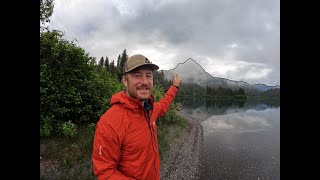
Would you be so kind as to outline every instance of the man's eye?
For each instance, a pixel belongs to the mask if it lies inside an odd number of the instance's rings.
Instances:
[[[142,76],[138,74],[135,74],[134,77],[136,78],[140,78]]]

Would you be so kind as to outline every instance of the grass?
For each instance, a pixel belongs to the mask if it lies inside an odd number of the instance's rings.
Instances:
[[[91,179],[95,179],[92,170],[91,156],[92,152],[93,135],[94,133],[93,128],[89,127],[80,127],[77,136],[72,138],[60,137],[56,137],[48,139],[44,139],[40,140],[40,179],[85,179],[89,180]]]
[[[187,120],[178,115],[177,114],[176,119],[174,124],[160,124],[157,128],[158,139],[159,147],[159,152],[162,160],[166,152],[170,149],[170,145],[174,138],[178,138],[183,130],[184,129],[187,127]]]
[[[94,131],[94,126],[88,126],[86,127],[79,127],[78,132],[76,136],[72,138],[62,137],[53,137],[46,139],[40,139],[40,179],[46,180],[53,179],[72,179],[91,180],[96,179],[92,171],[92,162],[91,160]],[[160,156],[162,157],[167,151],[170,147],[170,143],[175,137],[179,137],[180,132],[187,126],[187,121],[178,115],[177,118],[174,122],[174,124],[162,124],[157,128]]]

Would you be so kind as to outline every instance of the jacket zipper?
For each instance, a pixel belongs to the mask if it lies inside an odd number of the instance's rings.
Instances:
[[[156,152],[154,146],[154,138],[153,129],[150,125],[150,119],[148,111],[143,110],[145,111],[144,112],[148,126],[150,131],[152,142],[152,147],[155,155],[154,160],[154,167],[156,174],[158,174],[156,168]]]

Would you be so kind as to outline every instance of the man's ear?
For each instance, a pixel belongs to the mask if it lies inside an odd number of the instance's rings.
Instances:
[[[122,76],[122,82],[127,88],[127,78],[124,76]]]

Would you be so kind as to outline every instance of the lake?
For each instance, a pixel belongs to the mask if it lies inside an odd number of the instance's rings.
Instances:
[[[201,180],[224,179],[236,180],[267,179],[280,179],[280,100],[256,100],[238,101],[222,100],[177,99],[182,105],[181,111],[199,120],[203,128],[204,142],[203,156],[201,164]]]

